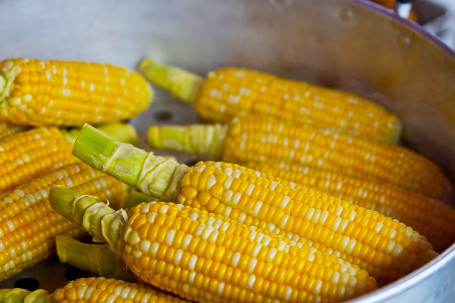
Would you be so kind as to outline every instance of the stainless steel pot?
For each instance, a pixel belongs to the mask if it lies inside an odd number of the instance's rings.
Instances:
[[[178,65],[202,74],[213,68],[229,65],[237,65],[272,72],[281,76],[296,78],[353,92],[374,100],[399,115],[404,124],[404,142],[442,165],[451,179],[455,178],[455,94],[455,53],[410,21],[403,20],[377,5],[358,0],[247,0],[213,1],[202,0],[110,1],[2,0],[0,4],[0,53],[2,58],[23,56],[30,57],[86,60],[108,62],[134,68],[140,58],[149,55],[168,63]],[[434,261],[398,281],[352,302],[450,302],[455,294],[455,246],[451,246]],[[132,121],[144,139],[147,127],[152,124],[193,122],[198,120],[193,110],[157,90],[156,102],[145,112]],[[51,259],[0,284],[0,287],[12,287],[17,279],[28,275],[38,278],[41,287],[52,289],[66,283],[64,276],[56,269],[65,267]],[[47,275],[49,265],[54,272]]]

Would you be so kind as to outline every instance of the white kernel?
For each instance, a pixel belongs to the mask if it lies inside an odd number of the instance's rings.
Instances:
[[[223,184],[223,186],[225,189],[229,189],[231,185],[233,180],[235,179],[230,176],[227,176]]]
[[[237,267],[240,259],[241,255],[239,252],[235,252],[232,256],[231,260],[231,264],[233,267]]]
[[[127,240],[128,244],[133,245],[139,243],[140,239],[138,232],[136,230],[132,230],[131,233],[129,233]]]
[[[216,184],[216,179],[214,175],[210,175],[208,179],[207,178],[206,186],[206,190],[209,190],[212,186]]]
[[[255,205],[253,210],[253,214],[258,214],[263,204],[263,202],[261,201],[257,201]]]
[[[198,225],[194,231],[194,236],[199,237],[200,237],[202,233],[205,229],[206,228],[206,224],[202,223]]]
[[[276,255],[277,251],[275,248],[271,248],[269,251],[269,253],[267,257],[270,261],[273,261]]]
[[[188,268],[190,271],[194,271],[196,263],[198,259],[199,258],[195,255],[192,255],[190,258],[189,262],[188,263]]]
[[[286,208],[286,207],[288,204],[290,200],[291,199],[287,196],[284,196],[281,202],[281,206],[282,208]]]
[[[261,244],[257,243],[253,249],[251,253],[253,257],[256,257],[260,250],[261,250],[262,246]]]
[[[170,229],[166,234],[165,239],[165,243],[170,246],[172,245],[176,232],[176,230],[174,229]]]
[[[290,216],[288,215],[290,214],[285,214],[281,220],[280,221],[278,226],[282,229],[284,229],[284,227],[285,227]]]
[[[253,184],[249,184],[245,192],[247,195],[251,195],[255,187],[255,185]]]
[[[258,260],[257,259],[253,257],[253,259],[252,257],[248,265],[248,272],[251,272],[249,273],[253,272],[256,267],[256,266],[258,262]]]
[[[140,244],[140,248],[144,253],[148,253],[150,249],[151,245],[151,242],[148,240],[142,240]]]
[[[191,234],[186,234],[183,239],[182,245],[182,249],[186,250],[190,244],[193,237]]]

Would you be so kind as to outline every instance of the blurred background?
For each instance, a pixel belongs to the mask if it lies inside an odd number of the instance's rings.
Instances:
[[[371,0],[378,4],[391,10],[395,10],[399,14],[423,26],[426,30],[439,38],[449,46],[450,48],[455,49],[455,0],[403,0],[399,1],[395,0]]]

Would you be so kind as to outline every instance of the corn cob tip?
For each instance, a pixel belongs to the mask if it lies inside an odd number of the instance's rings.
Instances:
[[[191,104],[195,102],[197,96],[203,79],[199,76],[183,69],[171,66],[165,65],[147,57],[141,60],[139,64],[139,70],[144,76],[148,80],[153,84],[168,91],[183,101]]]
[[[108,206],[104,203],[98,201],[95,197],[88,195],[84,195],[64,187],[55,187],[50,190],[49,195],[50,203],[53,209],[69,220],[78,224],[88,231],[92,235],[95,242],[107,242],[114,249],[118,249],[120,235],[123,230],[122,227],[127,217],[126,211],[122,209],[116,211]]]
[[[180,164],[170,159],[158,156],[128,144],[118,142],[91,126],[86,124],[83,128],[74,145],[73,154],[80,159],[97,169],[108,174],[129,185],[135,186],[144,193],[158,199],[173,199],[177,194],[179,189],[178,182],[188,168],[186,165]]]

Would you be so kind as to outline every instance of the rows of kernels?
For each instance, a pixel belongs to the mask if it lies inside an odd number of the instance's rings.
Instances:
[[[156,303],[173,302],[187,302],[177,297],[158,290],[152,287],[125,282],[120,280],[108,279],[101,277],[90,277],[88,278],[81,278],[71,281],[62,288],[57,289],[52,295],[52,301],[57,303],[70,302],[142,302],[152,302]]]
[[[27,126],[21,125],[15,125],[5,121],[0,121],[0,139],[2,139],[14,134],[18,133],[27,129]]]
[[[60,215],[51,208],[48,198],[49,191],[55,184],[70,187],[79,192],[94,195],[100,200],[111,199],[114,204],[118,205],[124,201],[127,195],[124,184],[107,175],[102,175],[83,163],[76,163],[42,178],[38,178],[9,193],[3,195],[2,217],[0,224],[0,264],[4,264],[0,269],[0,280],[31,266],[55,253],[55,236],[63,234],[69,234],[73,236],[79,236],[85,233],[81,229]]]
[[[203,119],[216,122],[228,122],[235,116],[242,112],[248,111],[258,116],[269,115],[280,119],[311,123],[319,126],[345,129],[353,134],[359,134],[376,140],[387,141],[396,136],[399,131],[399,122],[395,115],[388,113],[377,104],[345,92],[310,85],[306,83],[280,79],[272,75],[238,68],[227,68],[210,73],[202,85],[196,103],[196,110]]]
[[[130,217],[125,228],[123,256],[129,267],[143,280],[165,290],[174,292],[188,299],[208,300],[216,302],[239,301],[259,302],[272,300],[299,301],[340,300],[357,295],[375,288],[375,282],[367,273],[336,258],[308,246],[300,246],[286,238],[233,221],[223,216],[182,205],[162,202],[143,204],[130,211]]]
[[[274,164],[262,162],[248,162],[247,166],[270,175],[323,191],[344,200],[391,217],[410,226],[427,237],[437,251],[442,251],[451,245],[455,240],[455,227],[452,223],[455,219],[455,212],[448,204],[421,194],[394,185],[390,183],[358,178],[340,173],[307,166],[300,166],[286,163]]]
[[[301,125],[289,122],[278,121],[268,117],[256,117],[246,115],[235,118],[230,125],[229,131],[224,143],[224,160],[234,162],[259,161],[287,161],[312,166],[362,177],[387,181],[415,191],[419,191],[436,198],[447,196],[450,190],[449,183],[438,166],[424,157],[408,149],[394,145],[372,142],[356,137],[317,128],[310,125]]]
[[[14,79],[7,102],[3,102],[0,107],[1,116],[11,122],[19,124],[36,125],[50,124],[65,125],[81,125],[85,122],[90,123],[95,123],[117,121],[133,117],[148,107],[151,95],[148,85],[140,75],[127,69],[106,64],[66,61],[27,59],[12,59],[0,62],[0,69],[13,74]]]
[[[352,257],[349,261],[359,265],[366,269],[375,276],[381,285],[395,280],[428,261],[431,256],[435,256],[431,246],[426,239],[411,228],[378,213],[348,203],[338,199],[304,187],[234,164],[218,162],[200,162],[190,169],[182,179],[182,188],[195,185],[187,182],[193,179],[193,172],[209,175],[203,191],[218,199],[228,206],[242,211],[244,216],[249,215],[258,219],[269,221],[284,232],[300,236],[300,241],[311,241],[339,253]],[[216,181],[225,179],[234,179],[230,182],[231,186],[236,178],[245,181],[246,190],[241,192],[237,191],[232,195],[226,193],[235,190],[227,186],[226,182],[220,183]],[[180,194],[177,201],[184,204],[192,203]]]
[[[0,141],[0,165],[2,169],[0,181],[0,192],[16,187],[19,184],[38,175],[76,161],[77,159],[71,153],[71,148],[64,140],[59,130],[53,127],[46,128],[42,127],[13,135]]]
[[[37,203],[43,199],[47,199],[49,190],[54,186],[59,185],[69,187],[73,187],[101,175],[101,173],[88,166],[88,165],[80,161],[68,165],[62,168],[48,173],[42,176],[36,178],[14,189],[4,193],[0,198],[0,218],[2,221],[0,225],[6,224],[7,220],[20,213],[21,211],[30,206]]]

